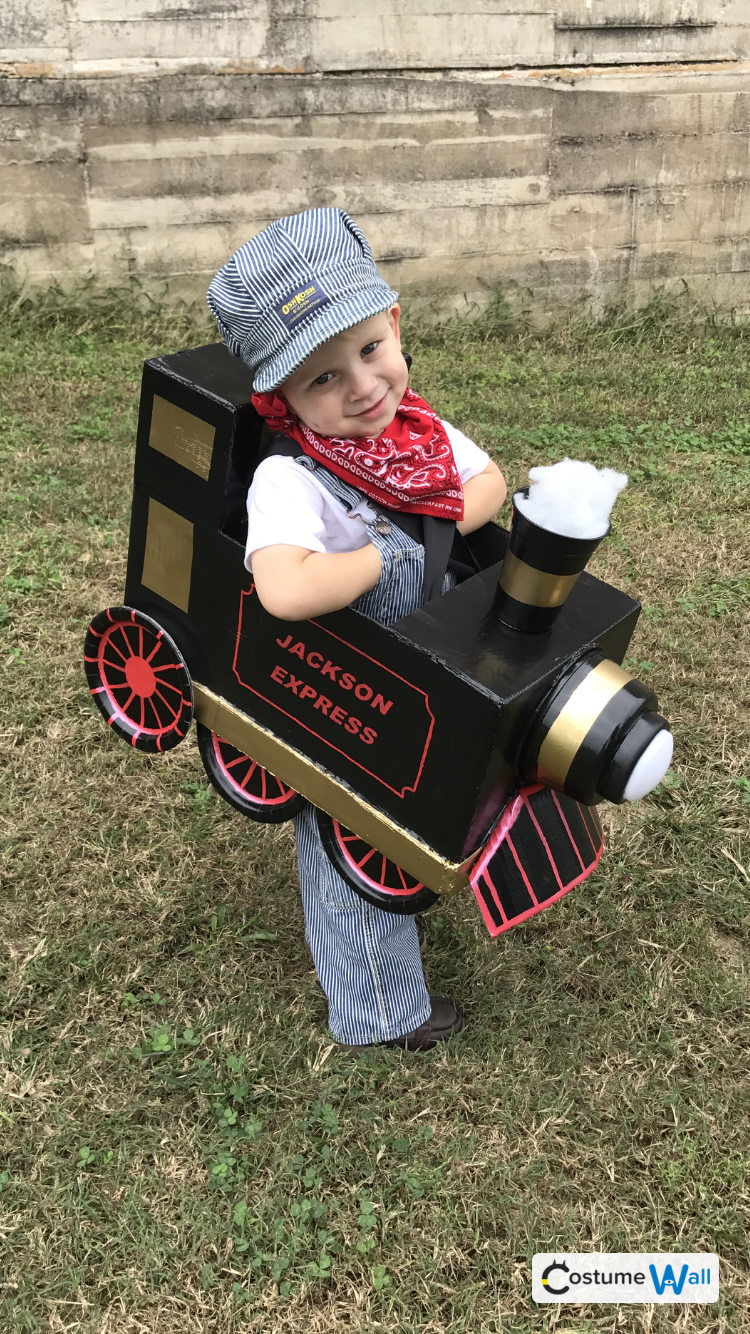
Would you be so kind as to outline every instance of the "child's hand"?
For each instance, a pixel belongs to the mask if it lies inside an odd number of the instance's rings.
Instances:
[[[306,548],[282,544],[261,548],[252,553],[252,568],[257,592],[262,605],[270,614],[283,620],[296,621],[310,618],[345,607],[374,586],[381,575],[382,563],[377,547],[369,542],[362,548],[350,553],[328,554],[312,552]]]

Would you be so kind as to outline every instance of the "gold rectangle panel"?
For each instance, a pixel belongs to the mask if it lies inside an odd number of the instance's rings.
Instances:
[[[149,445],[207,481],[209,477],[216,427],[155,394],[153,401]]]
[[[439,895],[449,895],[467,886],[471,868],[480,850],[460,864],[448,862],[431,848],[342,784],[329,773],[321,770],[314,763],[207,688],[194,682],[195,710],[196,718],[317,806],[325,811]]]
[[[193,524],[175,512],[150,497],[149,504],[146,543],[141,580],[142,584],[185,612],[188,612],[193,552]]]

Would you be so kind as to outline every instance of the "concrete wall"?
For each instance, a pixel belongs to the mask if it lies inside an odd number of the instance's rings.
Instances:
[[[18,273],[39,284],[90,272],[113,282],[132,272],[167,278],[174,294],[202,297],[209,277],[235,247],[277,215],[315,205],[340,204],[362,225],[389,280],[411,297],[443,303],[463,294],[479,299],[496,280],[531,287],[542,309],[587,293],[596,307],[625,282],[639,301],[657,284],[685,279],[723,304],[750,310],[748,225],[750,168],[750,0],[462,0],[366,0],[22,0],[0,0],[0,150],[2,165],[0,254]]]

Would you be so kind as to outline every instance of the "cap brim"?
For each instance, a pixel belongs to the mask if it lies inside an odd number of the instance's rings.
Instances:
[[[360,289],[349,297],[342,297],[332,302],[319,312],[312,314],[282,351],[259,366],[254,367],[255,375],[253,386],[255,392],[267,392],[279,387],[320,347],[337,335],[390,308],[397,302],[398,294],[384,284],[368,289]]]

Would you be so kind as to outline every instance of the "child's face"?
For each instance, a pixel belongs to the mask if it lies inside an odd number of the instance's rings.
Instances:
[[[279,392],[301,421],[317,433],[324,436],[365,438],[378,436],[392,421],[407,385],[408,371],[401,349],[399,330],[400,307],[396,304],[392,309],[374,316],[335,337],[316,350],[281,387]]]

